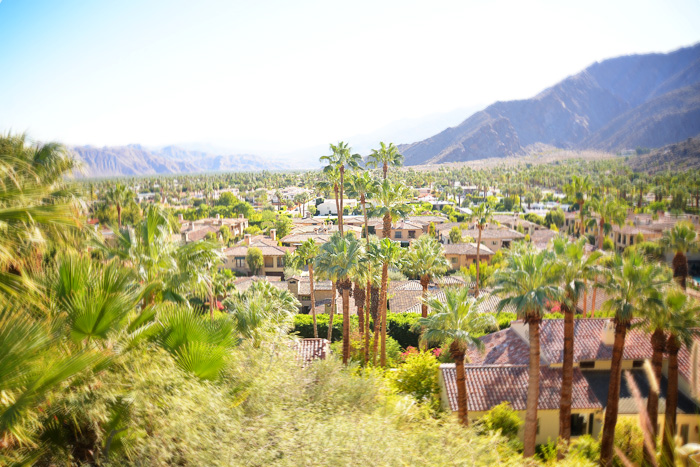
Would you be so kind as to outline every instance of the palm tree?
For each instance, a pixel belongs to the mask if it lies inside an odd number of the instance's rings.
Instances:
[[[427,296],[429,283],[434,279],[443,275],[449,269],[449,265],[444,255],[443,249],[439,242],[434,238],[428,235],[422,235],[411,244],[406,257],[404,271],[409,277],[415,277],[419,278],[423,290],[422,317],[427,317]]]
[[[481,301],[471,296],[468,287],[459,289],[448,289],[444,292],[446,298],[444,302],[434,297],[426,301],[432,312],[431,317],[421,317],[417,323],[425,329],[421,337],[422,341],[426,343],[443,343],[450,342],[450,353],[455,362],[456,373],[458,412],[460,422],[468,427],[468,397],[466,384],[464,363],[466,351],[470,345],[479,349],[483,348],[483,342],[477,337],[497,325],[493,314],[482,313],[478,312]]]
[[[389,166],[395,167],[399,167],[402,165],[404,158],[399,152],[397,147],[392,142],[387,146],[384,142],[380,142],[380,149],[373,150],[368,159],[368,164],[370,167],[377,168],[381,165],[383,172],[383,180],[386,180]]]
[[[474,222],[478,232],[478,237],[476,247],[476,283],[475,296],[479,296],[480,274],[480,250],[482,233],[483,231],[493,219],[493,213],[490,207],[487,203],[481,203],[472,208],[472,214],[469,215],[470,222]]]
[[[626,334],[634,316],[640,314],[645,305],[646,297],[653,296],[654,290],[665,282],[662,268],[658,265],[648,261],[645,257],[634,251],[625,257],[618,255],[612,257],[603,272],[606,280],[603,286],[610,298],[604,302],[603,309],[614,314],[611,324],[615,326],[610,379],[602,437],[600,465],[606,467],[612,464],[614,431],[617,422],[621,377],[621,367]]]
[[[676,465],[674,457],[675,449],[676,417],[678,398],[678,353],[681,347],[691,348],[695,337],[700,336],[700,307],[694,300],[690,298],[681,290],[671,290],[665,297],[664,303],[667,309],[668,317],[665,327],[669,334],[666,349],[668,353],[667,393],[662,453],[663,464],[671,467]]]
[[[343,236],[340,232],[336,232],[330,238],[328,242],[321,246],[319,258],[319,268],[327,276],[335,279],[341,291],[343,312],[343,363],[347,365],[350,352],[350,331],[349,296],[352,285],[350,277],[359,264],[363,249],[361,242],[355,237],[354,233],[349,232]]]
[[[561,294],[557,286],[559,278],[555,275],[557,264],[553,253],[545,250],[537,252],[531,245],[527,244],[519,247],[512,248],[506,259],[506,267],[496,272],[492,279],[495,285],[494,293],[506,296],[499,302],[498,311],[508,306],[512,306],[520,319],[528,325],[529,339],[529,362],[527,399],[523,455],[531,458],[535,453],[535,444],[537,428],[537,414],[539,394],[540,360],[540,325],[543,315],[553,301],[560,301]]]
[[[405,217],[411,212],[411,206],[406,202],[412,197],[412,192],[406,185],[399,183],[394,184],[385,179],[381,184],[377,185],[374,197],[374,205],[373,214],[377,217],[383,218],[382,236],[386,239],[390,239],[392,221]]]
[[[380,291],[378,320],[375,323],[375,335],[373,345],[373,365],[376,361],[377,345],[377,333],[381,335],[380,365],[384,367],[386,364],[386,329],[388,274],[388,269],[390,265],[397,265],[403,254],[403,250],[397,242],[393,242],[388,238],[384,238],[374,247],[369,249],[372,259],[382,264],[381,287]]]
[[[117,212],[118,227],[121,229],[122,225],[122,209],[125,204],[133,198],[133,193],[121,183],[115,183],[105,194],[105,199],[108,205],[115,205]]]
[[[587,194],[592,190],[592,181],[589,175],[581,176],[573,175],[571,183],[564,186],[564,192],[578,204],[580,215],[580,226],[579,235],[584,236],[584,228],[585,224],[584,220],[585,216],[584,204]]]
[[[559,428],[559,440],[565,442],[564,449],[559,449],[558,458],[563,459],[571,434],[571,418],[574,348],[574,314],[578,301],[586,286],[586,281],[597,274],[598,270],[597,264],[601,254],[598,250],[587,256],[585,250],[586,239],[580,239],[573,243],[563,236],[554,238],[552,249],[556,256],[557,263],[556,273],[560,280],[562,291],[561,309],[564,315],[564,340]]]
[[[621,204],[612,196],[606,196],[601,198],[597,197],[593,197],[586,202],[588,208],[597,214],[600,219],[590,219],[589,225],[598,229],[598,248],[602,251],[604,238],[612,229],[613,225],[620,226],[624,224],[626,217],[626,212],[625,207]]]
[[[320,250],[313,238],[309,238],[298,247],[295,252],[295,256],[301,265],[307,265],[308,267],[309,274],[311,309],[313,323],[314,337],[317,338],[318,336],[315,302],[314,281],[314,260],[318,255]]]
[[[321,163],[326,162],[327,164],[323,171],[329,170],[338,171],[338,190],[337,194],[339,201],[337,201],[338,207],[338,224],[340,233],[343,234],[344,184],[344,176],[346,168],[354,169],[358,168],[361,161],[361,156],[357,154],[352,154],[351,149],[348,144],[341,141],[336,145],[331,144],[330,147],[332,154],[320,158]]]
[[[663,233],[663,235],[659,243],[667,249],[676,252],[672,261],[673,271],[673,277],[677,279],[682,288],[686,290],[687,279],[689,272],[687,257],[687,253],[698,248],[697,234],[693,225],[689,222],[679,222],[671,229]]]
[[[346,182],[346,188],[349,196],[359,199],[362,208],[365,226],[365,237],[368,243],[369,241],[368,218],[366,203],[368,199],[371,199],[377,188],[377,183],[368,172],[363,172],[358,174],[353,174]]]

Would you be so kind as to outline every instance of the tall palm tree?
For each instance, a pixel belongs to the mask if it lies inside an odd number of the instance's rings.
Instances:
[[[459,289],[446,289],[445,294],[446,298],[444,302],[434,297],[426,301],[432,312],[431,317],[421,317],[418,322],[425,330],[420,339],[426,343],[434,342],[439,343],[450,342],[450,353],[455,362],[456,372],[458,412],[460,422],[468,427],[468,396],[466,384],[464,361],[466,352],[469,346],[481,349],[484,344],[478,337],[496,325],[495,317],[491,314],[478,312],[481,301],[471,296],[468,287]]]
[[[412,242],[406,256],[404,264],[404,272],[410,277],[417,277],[420,281],[423,290],[422,317],[427,317],[428,308],[427,301],[428,287],[430,282],[434,279],[440,277],[448,271],[449,265],[444,255],[443,249],[440,243],[434,238],[428,235],[421,235],[419,238]]]
[[[388,269],[390,265],[397,266],[403,254],[403,250],[397,242],[393,242],[388,238],[383,238],[374,248],[370,248],[370,254],[375,261],[382,264],[381,285],[379,301],[379,305],[378,322],[375,322],[375,334],[373,346],[373,365],[376,361],[377,345],[377,331],[379,331],[381,341],[380,354],[380,365],[384,367],[386,364],[386,347],[387,303],[388,273]]]
[[[118,226],[121,230],[122,224],[122,209],[133,197],[133,193],[121,183],[115,183],[105,194],[105,199],[107,204],[116,206],[117,214]]]
[[[571,434],[571,417],[573,374],[574,338],[574,313],[579,299],[586,287],[586,281],[598,273],[598,261],[602,253],[598,251],[586,256],[585,248],[586,240],[582,239],[572,242],[562,235],[554,239],[552,249],[556,256],[557,265],[556,270],[562,290],[561,309],[564,315],[564,341],[559,426],[559,439],[564,442],[564,449],[559,449],[558,458],[563,459]]]
[[[580,218],[579,235],[584,237],[585,217],[585,204],[586,196],[592,191],[592,181],[589,175],[577,176],[579,175],[573,175],[570,184],[564,186],[564,192],[578,204],[579,208]]]
[[[369,172],[362,172],[357,174],[353,174],[346,182],[346,188],[348,195],[359,199],[363,213],[365,228],[365,237],[367,242],[369,242],[368,217],[366,204],[368,199],[371,199],[378,185]]]
[[[397,147],[392,142],[387,145],[383,142],[380,142],[380,148],[373,150],[368,159],[368,166],[375,168],[382,167],[383,175],[383,180],[386,180],[389,167],[399,167],[402,165],[404,158],[399,152]]]
[[[405,217],[411,212],[411,207],[408,202],[412,195],[410,188],[403,184],[399,183],[392,183],[385,179],[382,183],[377,185],[374,195],[374,204],[373,215],[383,218],[382,236],[386,239],[390,239],[392,221]]]
[[[589,225],[593,227],[597,227],[598,232],[598,249],[602,250],[605,236],[612,230],[613,225],[620,226],[624,224],[626,217],[626,208],[616,199],[611,195],[603,197],[594,197],[589,199],[586,203],[589,209],[596,213],[599,218],[590,220]]]
[[[344,178],[346,167],[352,169],[358,168],[362,157],[358,154],[352,154],[351,149],[348,144],[341,141],[336,145],[331,144],[330,147],[332,154],[327,156],[322,156],[320,159],[321,162],[326,162],[328,167],[332,167],[339,172],[339,183],[338,224],[340,233],[343,234],[344,184]]]
[[[295,252],[295,256],[299,262],[299,266],[307,265],[309,273],[310,296],[311,304],[311,311],[313,323],[314,337],[317,338],[318,336],[315,302],[314,277],[314,260],[320,252],[319,247],[315,242],[313,238],[309,238],[298,247]]]
[[[472,214],[469,215],[469,220],[474,223],[478,231],[478,235],[476,247],[476,283],[475,296],[479,296],[480,276],[480,250],[482,233],[493,219],[493,213],[490,206],[486,203],[481,203],[472,208]]]
[[[687,253],[696,250],[698,246],[697,234],[693,225],[689,222],[679,222],[671,229],[663,233],[660,244],[669,250],[674,251],[675,255],[672,261],[673,275],[684,290],[687,285],[687,278],[689,273]]]
[[[561,295],[558,286],[558,277],[555,273],[557,265],[555,256],[549,251],[537,251],[528,243],[523,246],[512,248],[506,259],[506,267],[496,272],[493,278],[495,288],[494,293],[505,297],[498,304],[499,312],[508,306],[512,306],[519,318],[528,325],[529,339],[529,362],[527,399],[523,455],[531,458],[535,453],[535,444],[537,428],[537,414],[539,394],[540,360],[540,325],[543,315],[553,301],[560,301]]]
[[[665,297],[664,304],[668,310],[668,320],[664,326],[669,334],[666,349],[668,353],[668,373],[667,394],[662,455],[663,464],[672,467],[676,465],[674,457],[675,449],[676,417],[678,398],[678,353],[682,346],[691,349],[695,337],[700,336],[700,306],[682,291],[678,290],[671,290]]]
[[[664,284],[665,280],[662,267],[648,260],[636,251],[624,257],[616,255],[611,258],[603,271],[606,280],[603,286],[610,298],[604,302],[603,309],[615,315],[610,324],[614,325],[614,337],[610,379],[601,446],[600,465],[606,467],[612,464],[614,433],[618,412],[621,377],[621,367],[625,341],[628,329],[634,316],[641,313],[648,297],[653,296],[654,290]]]
[[[321,246],[319,266],[328,277],[335,278],[342,295],[343,319],[343,363],[347,365],[350,352],[350,333],[349,296],[352,285],[350,277],[358,266],[363,250],[361,242],[355,237],[354,233],[349,232],[343,236],[340,232],[336,232],[330,238],[328,242]]]

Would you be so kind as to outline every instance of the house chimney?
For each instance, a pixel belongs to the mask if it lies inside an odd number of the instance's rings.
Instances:
[[[179,221],[183,221],[184,219],[184,217],[182,213],[178,214],[178,219]]]
[[[241,219],[245,218],[244,217],[244,215],[243,214],[239,214],[238,218]]]
[[[269,234],[271,240],[276,241],[276,229],[270,229]]]
[[[613,346],[615,337],[615,325],[613,320],[605,320],[603,328],[601,335],[601,341],[603,345],[608,346]]]
[[[251,235],[249,234],[245,234],[244,237],[244,241],[245,245],[250,245]]]

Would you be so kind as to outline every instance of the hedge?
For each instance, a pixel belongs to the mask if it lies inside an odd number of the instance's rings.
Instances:
[[[420,330],[412,330],[413,325],[420,317],[420,315],[414,314],[387,313],[387,334],[394,339],[404,348],[411,346],[417,347],[420,334]],[[301,338],[313,338],[313,320],[311,315],[307,314],[297,314],[294,319],[294,328],[292,332],[297,333]],[[341,314],[335,314],[333,321],[332,341],[342,340],[342,330],[343,318]],[[327,337],[329,317],[327,314],[317,314],[317,325],[319,337]],[[359,324],[357,315],[351,316],[351,326],[357,328]],[[373,322],[370,322],[370,326],[373,326]]]

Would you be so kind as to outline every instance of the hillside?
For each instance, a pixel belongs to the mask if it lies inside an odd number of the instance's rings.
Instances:
[[[76,155],[83,163],[83,170],[80,175],[91,177],[100,177],[134,175],[172,174],[177,173],[192,173],[214,171],[244,171],[281,170],[289,167],[279,162],[266,160],[255,155],[220,155],[197,151],[192,151],[174,146],[169,146],[155,150],[147,149],[139,145],[122,146],[97,148],[92,146],[79,146],[71,148]]]
[[[657,147],[692,136],[700,132],[700,105],[698,101],[700,77],[700,44],[665,54],[650,54],[619,57],[596,63],[530,99],[495,103],[483,110],[472,115],[460,124],[423,141],[399,146],[409,165],[479,160],[485,158],[519,156],[525,154],[525,147],[537,143],[543,143],[561,148],[617,150],[639,146]]]
[[[650,153],[638,156],[633,156],[628,159],[628,164],[633,170],[642,172],[655,173],[667,170],[678,171],[683,171],[700,168],[700,134],[693,138],[689,138],[684,141],[666,146],[652,151]]]

